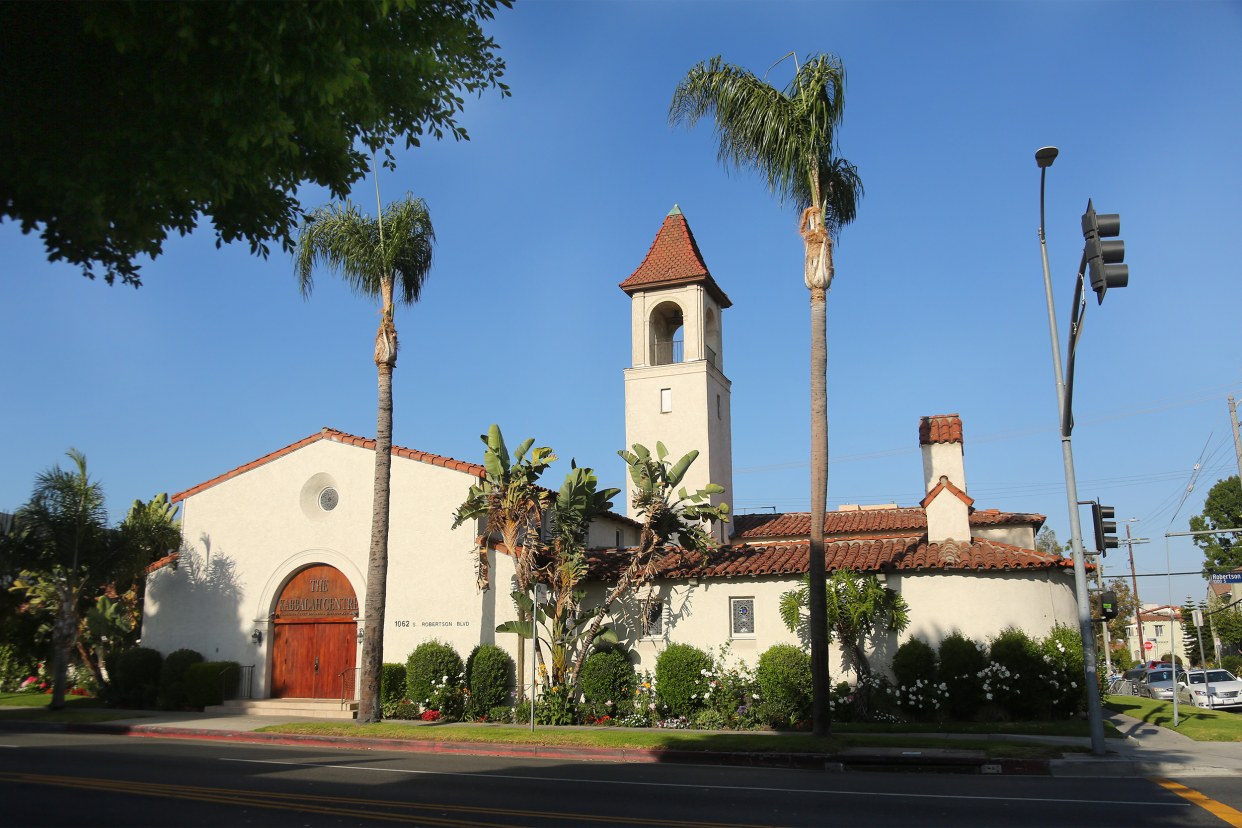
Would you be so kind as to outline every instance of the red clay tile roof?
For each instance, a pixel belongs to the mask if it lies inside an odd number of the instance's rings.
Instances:
[[[963,502],[967,507],[971,507],[975,501],[953,484],[947,477],[942,475],[938,483],[927,495],[923,500],[920,505],[925,508],[932,503],[935,499],[942,491],[947,490]]]
[[[684,216],[676,208],[666,218],[641,265],[620,286],[628,295],[645,288],[703,282],[722,309],[730,307],[731,301],[715,282],[708,270]]]
[[[255,460],[191,488],[175,494],[170,501],[175,503],[248,471],[273,461],[319,440],[328,440],[375,451],[376,443],[374,439],[360,437],[325,427],[318,433]],[[391,451],[392,455],[435,465],[462,472],[481,479],[486,473],[483,466],[429,453],[393,445]],[[642,524],[626,516],[608,511],[603,515],[635,527]]]
[[[975,537],[969,544],[952,541],[940,544],[929,544],[925,535],[855,538],[826,543],[825,562],[829,573],[843,568],[867,572],[896,570],[916,571],[924,569],[1003,570],[1062,568],[1073,566],[1071,559]],[[710,554],[705,565],[680,550],[670,550],[661,564],[658,578],[706,578],[801,574],[808,571],[810,543],[802,541],[761,544],[744,544],[721,548]],[[592,580],[616,580],[627,565],[629,556],[614,550],[589,550],[588,555],[588,578]]]
[[[827,512],[824,532],[829,535],[835,535],[868,531],[881,531],[926,530],[926,513],[922,507],[870,511]],[[733,516],[733,537],[752,538],[810,536],[810,513],[745,514]],[[994,510],[972,512],[969,518],[971,526],[1035,525],[1037,531],[1045,519],[1044,515],[1021,513],[1005,513]]]
[[[921,417],[919,431],[920,445],[927,445],[937,443],[963,442],[962,421],[957,413],[949,415],[937,415]]]
[[[179,553],[173,552],[153,562],[143,570],[143,575],[148,575],[164,567],[175,563],[179,558]]]

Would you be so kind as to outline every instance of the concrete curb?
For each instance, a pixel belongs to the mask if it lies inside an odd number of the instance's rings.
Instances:
[[[1049,761],[1049,771],[1053,777],[1077,777],[1081,778],[1096,777],[1185,777],[1190,776],[1235,777],[1242,776],[1242,771],[1238,769],[1167,762],[1155,762],[1127,759],[1063,759]]]
[[[120,725],[101,723],[56,723],[13,722],[0,724],[0,730],[36,732],[59,732],[189,739],[276,745],[381,750],[431,754],[486,755],[526,758],[588,760],[654,764],[660,763],[841,771],[853,768],[861,770],[882,768],[1015,775],[1049,775],[1049,760],[988,759],[981,755],[939,755],[923,752],[916,755],[895,755],[892,749],[877,749],[874,753],[862,748],[853,748],[842,754],[821,754],[786,752],[705,751],[527,745],[307,735],[176,727],[155,725]]]

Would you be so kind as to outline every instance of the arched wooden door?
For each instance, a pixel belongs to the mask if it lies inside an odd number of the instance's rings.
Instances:
[[[278,600],[274,620],[272,698],[342,698],[342,672],[355,668],[358,604],[352,585],[340,571],[328,565],[318,565],[302,570],[289,581]],[[346,676],[346,689],[353,689],[352,677]]]

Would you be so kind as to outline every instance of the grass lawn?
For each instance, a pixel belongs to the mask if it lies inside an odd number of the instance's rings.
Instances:
[[[879,747],[944,748],[958,750],[984,750],[992,758],[1055,758],[1066,748],[1025,743],[938,739],[933,736],[899,739],[864,735],[836,735],[822,741],[806,734],[727,734],[654,729],[604,728],[589,730],[538,730],[533,734],[524,727],[456,727],[449,725],[432,727],[389,723],[359,726],[347,723],[314,722],[277,725],[259,728],[258,732],[452,742],[611,748],[759,752],[834,753],[849,747]]]
[[[99,710],[83,709],[67,709],[56,711],[40,708],[18,708],[10,707],[6,709],[0,706],[0,723],[7,722],[55,722],[94,723],[134,718],[134,713],[113,713]]]
[[[52,701],[52,695],[40,693],[0,693],[0,707],[47,707]],[[65,696],[66,709],[73,709],[96,708],[105,706],[98,699],[84,696]]]
[[[1242,741],[1242,715],[1228,712],[1206,710],[1179,704],[1179,726],[1173,729],[1173,710],[1171,702],[1158,701],[1145,698],[1125,696],[1110,696],[1104,704],[1105,708],[1137,718],[1149,723],[1167,727],[1197,741]]]

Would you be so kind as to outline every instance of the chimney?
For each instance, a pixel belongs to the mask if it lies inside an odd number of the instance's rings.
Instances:
[[[950,539],[969,544],[971,539],[969,517],[973,500],[967,495],[964,472],[962,424],[958,414],[922,417],[920,421],[919,434],[922,456],[926,496],[921,504],[926,511],[929,543],[941,543]]]

